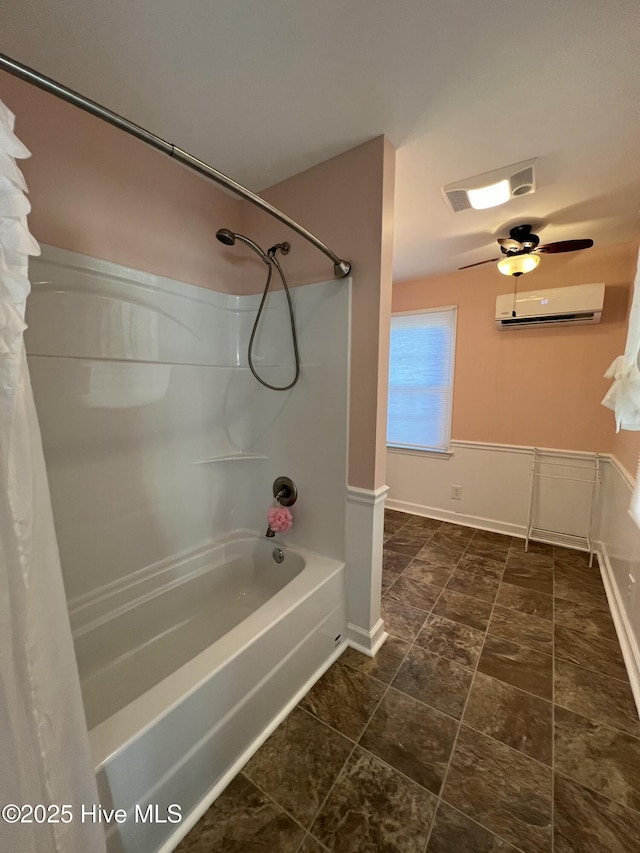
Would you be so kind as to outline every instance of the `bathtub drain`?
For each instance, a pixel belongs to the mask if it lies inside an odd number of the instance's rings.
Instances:
[[[285,556],[283,550],[279,548],[275,548],[272,553],[273,558],[275,562],[279,564],[283,562]]]

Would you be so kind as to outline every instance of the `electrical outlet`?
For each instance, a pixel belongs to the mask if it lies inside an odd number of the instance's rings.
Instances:
[[[456,485],[451,485],[451,498],[457,500],[462,500],[462,486]]]

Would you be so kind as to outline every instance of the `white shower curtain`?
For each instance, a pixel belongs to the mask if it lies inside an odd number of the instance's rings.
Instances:
[[[24,193],[26,186],[14,159],[30,155],[13,133],[14,116],[0,100],[0,680],[0,850],[7,853],[102,853],[105,849],[103,826],[82,821],[82,807],[98,802],[60,566],[39,429],[32,394],[23,339],[25,302],[30,288],[27,276],[28,254],[39,254],[39,247],[28,231],[25,220],[30,207]],[[45,806],[30,814],[28,806]]]

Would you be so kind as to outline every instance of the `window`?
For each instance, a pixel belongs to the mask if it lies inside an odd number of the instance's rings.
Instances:
[[[450,441],[456,318],[457,308],[450,307],[433,310],[396,314],[391,317],[391,335],[387,445],[393,447],[445,452],[449,450]]]

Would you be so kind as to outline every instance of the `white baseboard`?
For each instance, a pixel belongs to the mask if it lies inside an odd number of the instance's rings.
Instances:
[[[487,518],[453,512],[436,507],[425,506],[404,501],[387,499],[386,508],[443,521],[503,534],[522,538],[526,536],[527,529],[525,525],[515,524]]]
[[[360,652],[370,657],[374,657],[388,636],[384,628],[384,622],[380,618],[370,631],[366,631],[361,628],[350,623],[347,626],[347,639],[348,645]]]
[[[328,658],[314,673],[303,686],[281,710],[261,733],[247,748],[231,766],[223,776],[188,814],[186,818],[159,849],[156,853],[172,853],[178,844],[196,824],[212,804],[248,762],[268,738],[321,677],[346,649],[349,643],[345,640],[332,653]]]
[[[620,591],[616,582],[607,551],[606,546],[600,542],[596,550],[602,578],[612,616],[616,630],[636,707],[640,716],[640,650],[633,630],[624,607]]]

